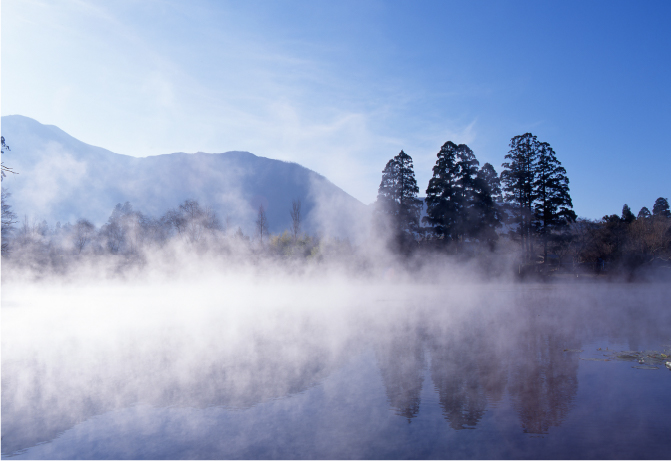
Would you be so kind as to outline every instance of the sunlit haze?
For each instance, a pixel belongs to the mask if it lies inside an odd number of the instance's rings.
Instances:
[[[667,1],[519,2],[283,1],[279,2],[171,1],[71,1],[7,0],[2,2],[2,115],[20,114],[57,126],[82,141],[122,154],[144,156],[178,152],[221,152],[240,150],[271,158],[294,161],[321,174],[366,204],[374,202],[383,165],[403,148],[414,158],[420,196],[424,194],[439,147],[448,140],[469,145],[482,163],[490,162],[499,172],[511,138],[529,131],[553,146],[568,173],[575,210],[580,217],[596,218],[619,211],[626,202],[636,211],[669,194],[670,153],[665,136],[671,123],[671,76],[669,23],[671,7]]]
[[[1,444],[1,459],[665,459],[671,454],[669,431],[671,362],[671,154],[668,141],[671,116],[671,1],[349,1],[3,0],[2,11]]]

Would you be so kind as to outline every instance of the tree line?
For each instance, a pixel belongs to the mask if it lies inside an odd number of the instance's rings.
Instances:
[[[403,254],[422,252],[468,254],[484,252],[518,253],[521,265],[586,266],[601,272],[609,267],[635,267],[659,257],[668,262],[671,256],[671,217],[668,200],[660,196],[650,210],[644,206],[636,216],[626,204],[621,215],[607,215],[599,220],[577,218],[572,205],[567,174],[550,145],[530,133],[512,137],[500,176],[489,162],[481,166],[472,150],[466,145],[448,141],[440,148],[422,203],[411,156],[403,151],[388,161],[383,170],[374,211],[374,239],[385,241],[392,253]],[[357,251],[347,240],[321,238],[302,232],[301,201],[295,198],[288,213],[291,219],[289,229],[278,235],[271,235],[264,206],[259,206],[254,235],[246,236],[240,227],[234,229],[228,217],[222,222],[212,209],[193,200],[187,200],[157,218],[142,213],[127,202],[115,206],[107,222],[99,227],[83,217],[73,224],[49,226],[45,221],[38,223],[25,217],[20,224],[8,201],[10,195],[2,188],[2,254],[7,255],[12,251],[22,254],[141,254],[148,250],[181,241],[197,252],[260,254],[308,257],[323,254],[352,254]],[[3,164],[2,176],[13,171]],[[10,150],[2,137],[2,151]]]
[[[388,161],[383,170],[375,208],[377,233],[387,236],[390,250],[402,253],[425,251],[461,253],[485,249],[492,251],[503,245],[517,244],[521,262],[530,265],[540,262],[547,264],[570,257],[571,265],[596,264],[600,261],[620,262],[624,259],[643,260],[651,256],[671,256],[671,229],[668,200],[660,197],[655,203],[652,214],[645,206],[635,217],[626,204],[622,216],[606,216],[600,221],[591,221],[577,218],[570,195],[568,175],[549,143],[540,141],[530,132],[512,138],[500,176],[489,162],[481,165],[468,145],[448,141],[440,149],[427,187],[423,206],[415,176],[412,158],[403,151]],[[588,229],[593,236],[589,239],[584,236]],[[507,238],[505,242],[499,242],[502,236]]]
[[[74,224],[57,222],[53,227],[45,220],[38,222],[25,217],[19,222],[5,199],[7,195],[3,190],[3,255],[13,254],[18,259],[28,256],[79,255],[143,255],[149,251],[160,250],[175,244],[184,245],[189,251],[201,253],[312,257],[335,253],[351,253],[353,249],[348,241],[335,238],[322,238],[301,232],[300,200],[295,199],[289,212],[292,219],[291,229],[275,236],[268,231],[268,223],[263,207],[259,208],[256,223],[256,234],[246,235],[240,226],[235,229],[228,217],[222,222],[212,208],[201,205],[197,200],[187,200],[156,218],[134,209],[130,202],[116,204],[106,223],[98,227],[88,219],[80,218]],[[5,227],[4,218],[11,218]]]

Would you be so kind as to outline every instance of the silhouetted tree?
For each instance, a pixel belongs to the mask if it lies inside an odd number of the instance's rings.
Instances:
[[[417,198],[419,190],[415,177],[412,158],[402,151],[387,163],[383,171],[382,179],[379,187],[376,205],[376,212],[380,219],[379,226],[391,227],[393,241],[397,245],[404,246],[412,233],[418,231],[419,219],[421,208],[421,201]]]
[[[503,164],[504,170],[501,174],[501,180],[504,185],[505,199],[513,204],[514,220],[517,224],[525,256],[529,260],[533,254],[533,239],[535,233],[543,240],[545,260],[547,263],[547,245],[553,231],[560,230],[576,219],[569,192],[569,182],[566,172],[548,143],[538,141],[536,137],[530,133],[511,138],[510,150],[506,157],[510,161]]]
[[[6,176],[6,173],[10,173],[17,174],[11,168],[4,165],[4,162],[0,162],[1,166],[0,171],[0,180]],[[11,150],[7,144],[6,144],[4,136],[0,136],[0,154],[4,154],[6,151],[10,151]]]
[[[548,242],[553,231],[559,230],[567,227],[569,223],[575,221],[577,217],[572,210],[572,203],[568,188],[569,181],[566,175],[566,170],[562,167],[553,150],[548,143],[544,142],[538,145],[537,158],[534,168],[533,196],[535,200],[534,207],[535,229],[542,239],[544,247],[544,261],[547,265]]]
[[[501,182],[499,177],[493,166],[489,163],[485,163],[478,172],[478,179],[482,181],[487,192],[496,203],[502,201]]]
[[[512,137],[510,145],[510,152],[504,157],[510,161],[502,164],[504,169],[501,174],[501,181],[503,185],[504,198],[513,205],[514,222],[518,225],[518,231],[526,258],[530,259],[533,251],[532,240],[533,205],[536,199],[534,187],[535,173],[534,167],[538,156],[539,143],[536,137],[529,132],[523,135]]]
[[[457,175],[455,184],[457,192],[457,198],[456,202],[458,207],[454,238],[458,241],[464,242],[465,238],[477,235],[480,228],[482,217],[478,209],[477,198],[478,192],[484,192],[483,185],[478,184],[477,177],[479,163],[471,149],[467,145],[463,144],[458,146],[457,153]]]
[[[637,216],[638,219],[645,218],[647,218],[651,216],[651,213],[648,208],[644,206],[644,207],[641,208]]]
[[[487,163],[477,172],[474,190],[475,190],[475,200],[473,208],[473,222],[476,226],[471,229],[472,234],[482,241],[487,242],[492,250],[498,237],[496,229],[501,226],[502,216],[503,210],[499,202],[501,201],[501,194],[500,181],[498,176],[491,164]]]
[[[424,222],[432,226],[435,235],[448,241],[452,239],[457,226],[460,207],[460,195],[457,185],[459,167],[457,163],[457,154],[464,144],[458,146],[449,140],[441,148],[437,156],[437,160],[433,170],[433,176],[429,181],[426,193],[427,216],[423,218]]]
[[[671,217],[671,213],[668,201],[669,200],[660,196],[655,202],[653,206],[652,215],[654,216]]]
[[[636,218],[630,208],[626,203],[623,207],[622,212],[621,220],[626,223],[630,223],[636,220]]]

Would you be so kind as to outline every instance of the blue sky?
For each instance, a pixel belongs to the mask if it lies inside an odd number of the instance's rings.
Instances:
[[[246,150],[267,157],[295,161],[322,174],[364,203],[374,202],[384,164],[402,149],[413,156],[418,183],[423,195],[440,145],[449,140],[470,145],[481,163],[491,162],[500,173],[510,138],[529,131],[551,144],[567,170],[577,215],[592,218],[620,212],[625,202],[636,212],[660,196],[671,198],[671,150],[668,139],[671,128],[671,2],[566,1],[522,2],[500,1],[337,1],[117,1],[113,2],[2,0],[2,115],[21,114],[58,126],[82,141],[124,154],[140,156],[177,152]]]

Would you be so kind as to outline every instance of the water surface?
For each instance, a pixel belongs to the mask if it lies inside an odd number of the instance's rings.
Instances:
[[[671,374],[660,355],[671,353],[671,290],[665,285],[570,284],[530,285],[364,283],[325,281],[311,284],[273,280],[263,283],[145,285],[45,286],[27,291],[25,286],[3,286],[2,314],[2,458],[96,459],[181,458],[516,458],[668,458],[671,448]]]

